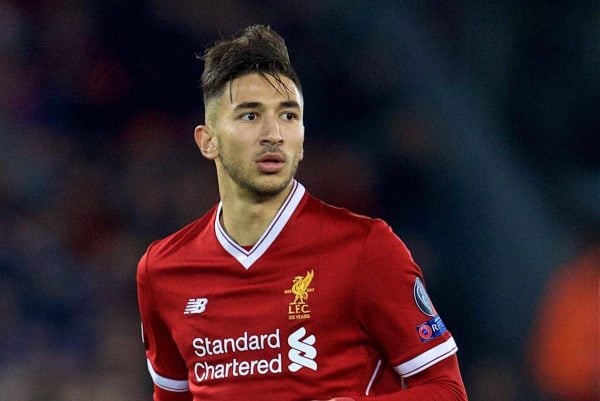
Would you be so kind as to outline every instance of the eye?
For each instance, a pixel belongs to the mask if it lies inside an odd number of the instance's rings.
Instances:
[[[284,112],[283,114],[282,112],[281,118],[286,121],[292,121],[298,119],[298,115],[296,113],[292,112]]]
[[[241,115],[240,119],[243,121],[254,121],[254,120],[258,119],[258,114],[254,112],[249,112],[242,115]]]

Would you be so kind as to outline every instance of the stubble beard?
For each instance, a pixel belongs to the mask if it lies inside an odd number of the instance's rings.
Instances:
[[[294,177],[300,162],[298,155],[294,155],[289,173],[284,179],[278,180],[277,179],[270,183],[261,183],[261,177],[252,177],[248,170],[243,168],[242,164],[229,158],[228,152],[221,152],[220,157],[220,161],[224,171],[238,186],[246,191],[252,196],[260,200],[269,198],[279,194],[286,189]],[[277,178],[275,174],[271,174],[275,178]]]

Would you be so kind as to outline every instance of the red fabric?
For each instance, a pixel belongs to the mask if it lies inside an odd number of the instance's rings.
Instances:
[[[177,392],[167,391],[162,389],[155,385],[154,386],[153,401],[193,401],[192,395],[189,391],[183,392]]]
[[[373,397],[358,397],[354,398],[340,397],[336,397],[329,401],[428,401],[467,401],[467,396],[459,370],[458,363],[456,356],[452,356],[436,364],[419,374],[406,380],[408,389],[402,391],[398,391],[390,394]]]
[[[158,388],[155,393],[155,401],[180,401],[185,394],[163,390],[188,386],[196,401],[237,400],[271,400],[302,401],[340,397],[381,396],[402,390],[402,384],[390,366],[401,373],[424,369],[433,363],[425,372],[436,372],[446,359],[454,360],[455,346],[449,331],[441,330],[427,337],[421,336],[416,328],[435,319],[435,309],[416,305],[414,291],[424,278],[406,247],[385,222],[355,215],[345,210],[328,206],[300,190],[298,197],[283,206],[280,228],[269,228],[264,239],[251,252],[236,246],[218,227],[215,208],[205,216],[165,239],[155,242],[140,261],[138,269],[138,290],[147,356]],[[428,381],[427,386],[452,394],[455,382],[440,374]],[[402,393],[420,392],[418,385],[426,373],[419,373],[408,380],[411,389]],[[306,283],[302,297],[293,290],[303,279]],[[383,360],[391,362],[383,370],[376,370]]]

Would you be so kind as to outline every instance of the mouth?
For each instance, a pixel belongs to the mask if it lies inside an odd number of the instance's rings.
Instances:
[[[260,156],[256,161],[257,164],[260,170],[266,173],[275,173],[281,170],[285,163],[285,158],[282,154],[276,153],[267,153]]]

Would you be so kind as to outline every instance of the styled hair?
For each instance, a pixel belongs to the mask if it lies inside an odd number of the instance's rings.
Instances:
[[[290,90],[282,81],[280,76],[284,76],[290,79],[301,92],[299,79],[290,62],[288,51],[283,38],[268,26],[260,25],[253,25],[246,28],[231,39],[219,41],[211,47],[207,49],[203,57],[205,64],[201,80],[204,103],[214,97],[220,96],[227,83],[239,77],[252,73],[258,73],[264,77],[271,77],[274,81],[268,80],[271,85],[280,92],[284,90]]]

